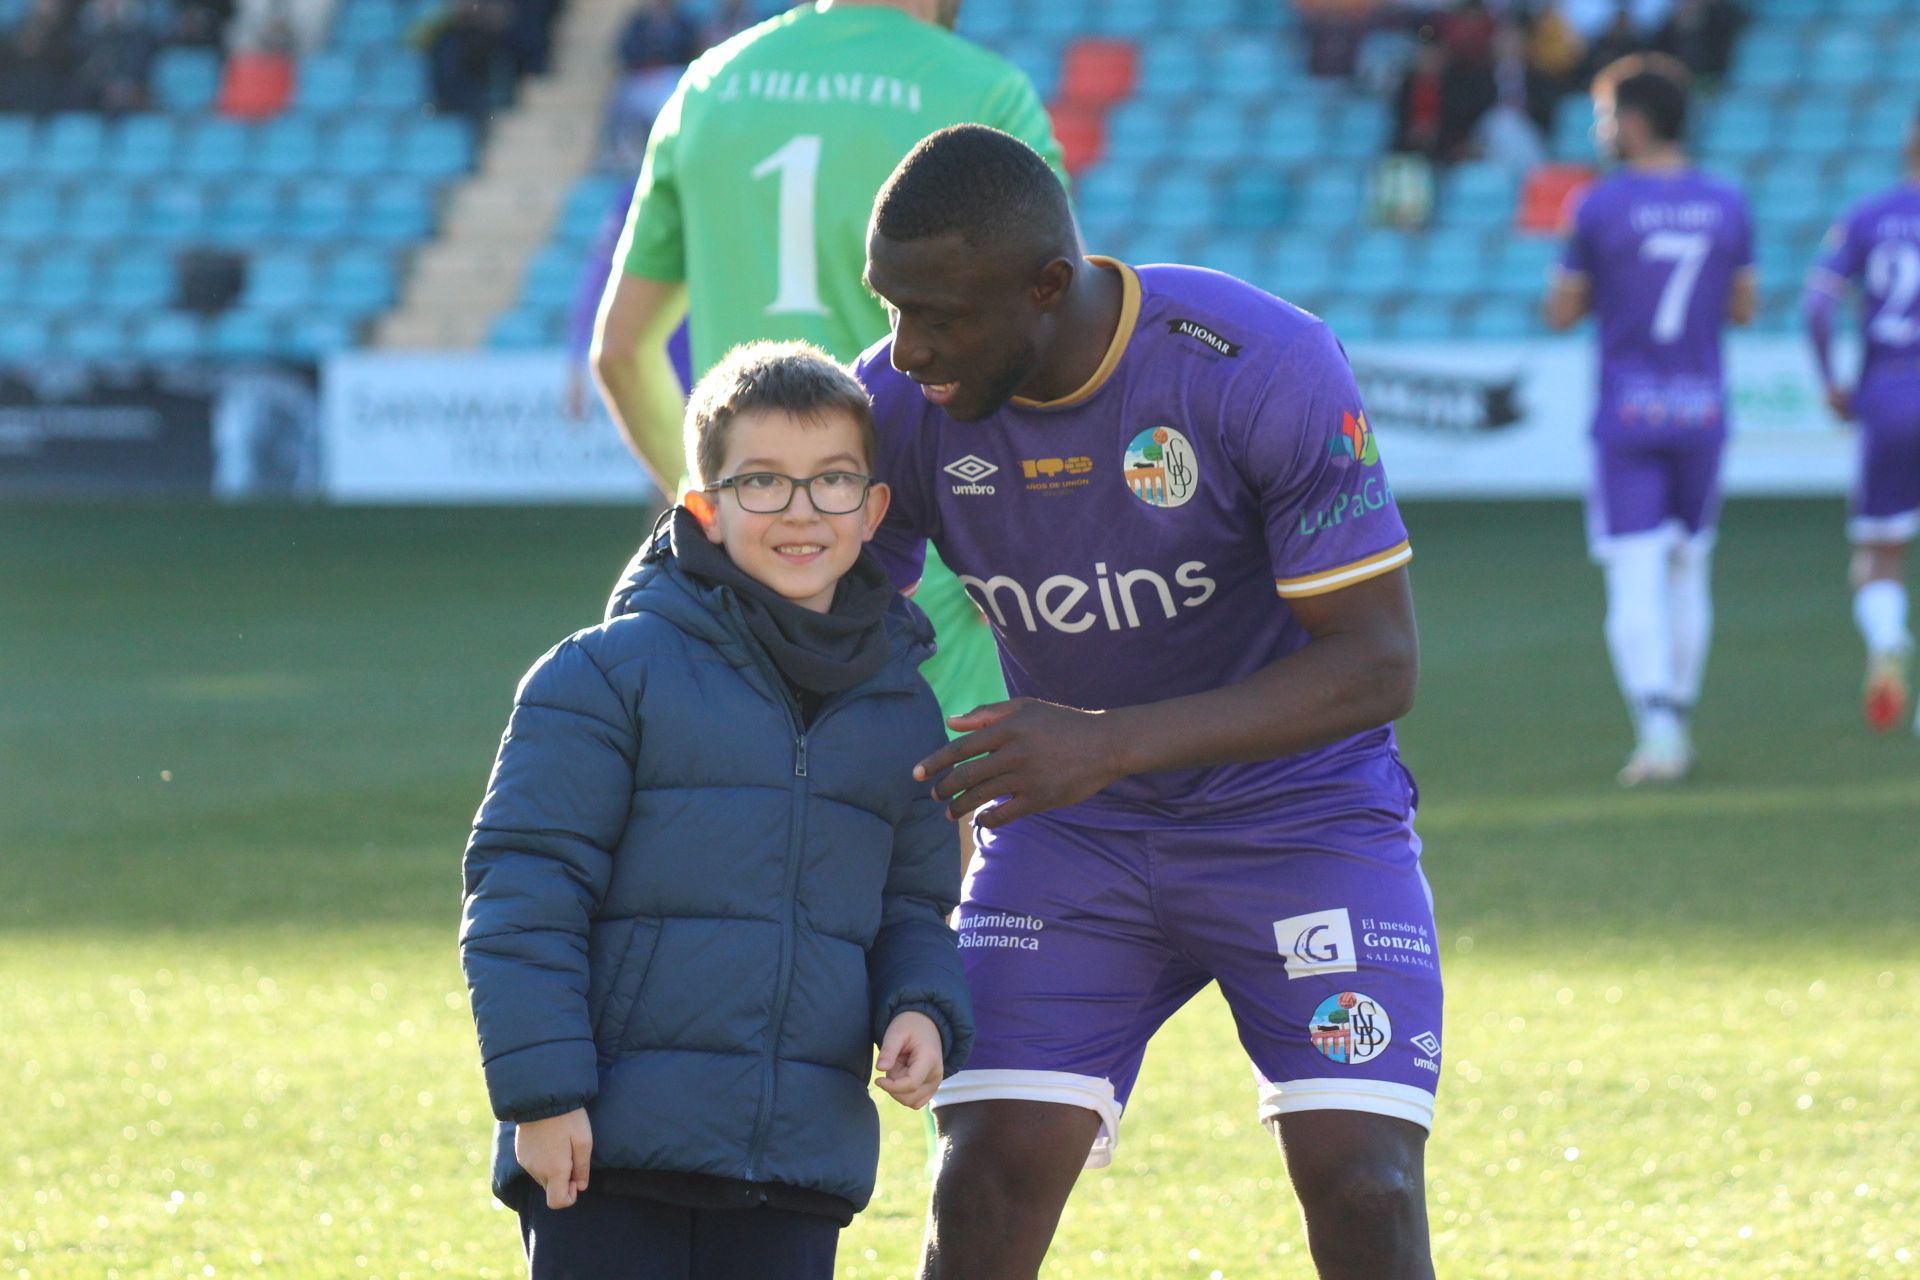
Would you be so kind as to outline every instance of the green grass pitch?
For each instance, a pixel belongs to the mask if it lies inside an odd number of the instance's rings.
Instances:
[[[26,506],[0,511],[0,780],[0,1278],[512,1276],[520,1262],[516,1229],[484,1191],[488,1120],[455,952],[459,854],[519,672],[554,639],[591,620],[646,520],[623,511]],[[1449,999],[1438,1130],[1428,1156],[1435,1253],[1446,1277],[1858,1277],[1920,1273],[1920,742],[1870,736],[1860,724],[1837,503],[1750,502],[1729,507],[1718,564],[1719,638],[1697,727],[1703,762],[1693,785],[1659,794],[1619,794],[1610,781],[1629,743],[1600,642],[1598,575],[1583,563],[1578,512],[1569,504],[1410,505],[1426,667],[1403,747],[1423,786],[1426,864],[1436,892]],[[1082,1180],[1046,1271],[1059,1277],[1305,1277],[1312,1272],[1280,1158],[1254,1120],[1252,1082],[1221,1005],[1208,993],[1171,1023],[1151,1050],[1113,1168]],[[919,1120],[883,1100],[887,1137],[879,1196],[842,1242],[844,1277],[910,1276],[925,1198]]]

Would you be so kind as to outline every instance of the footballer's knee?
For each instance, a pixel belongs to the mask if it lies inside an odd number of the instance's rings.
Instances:
[[[1310,1246],[1323,1278],[1365,1277],[1369,1280],[1428,1280],[1432,1275],[1427,1233],[1423,1163],[1426,1132],[1417,1124],[1378,1115],[1327,1111],[1288,1114],[1272,1124],[1286,1155],[1288,1170],[1307,1223]]]
[[[1099,1115],[1078,1107],[1013,1100],[995,1100],[946,1106],[937,1113],[941,1134],[941,1160],[934,1187],[922,1280],[1020,1280],[1037,1275],[1068,1197],[1099,1127]]]

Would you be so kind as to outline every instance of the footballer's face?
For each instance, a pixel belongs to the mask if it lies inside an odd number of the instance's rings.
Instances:
[[[1043,281],[1044,267],[1025,256],[996,253],[969,246],[957,233],[909,241],[893,241],[873,230],[869,234],[866,283],[887,306],[893,331],[892,365],[920,385],[923,396],[959,421],[980,421],[995,412],[1040,370],[1058,294]]]

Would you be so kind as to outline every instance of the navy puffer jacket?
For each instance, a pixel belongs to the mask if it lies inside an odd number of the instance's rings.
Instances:
[[[826,701],[803,730],[790,694],[741,617],[733,593],[689,578],[659,537],[631,566],[603,624],[572,636],[545,655],[523,680],[465,856],[461,947],[497,1129],[494,1192],[512,1204],[526,1175],[513,1158],[513,1124],[588,1108],[595,1168],[687,1172],[817,1190],[864,1208],[874,1187],[879,1123],[867,1089],[875,1044],[898,1012],[921,1010],[943,1030],[948,1074],[960,1068],[972,1043],[971,1009],[948,914],[956,904],[960,877],[954,828],[910,767],[946,741],[937,705],[917,669],[932,645],[927,621],[903,599],[889,609],[890,662],[873,678]]]

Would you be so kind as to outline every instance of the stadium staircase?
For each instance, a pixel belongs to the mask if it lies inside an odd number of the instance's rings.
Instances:
[[[399,348],[470,348],[483,345],[493,318],[516,297],[525,262],[551,238],[565,194],[594,165],[604,108],[616,71],[614,55],[620,27],[630,11],[630,0],[569,0],[556,25],[550,72],[523,83],[513,108],[494,117],[478,171],[450,194],[441,237],[417,257],[397,309],[378,326],[378,345]]]

